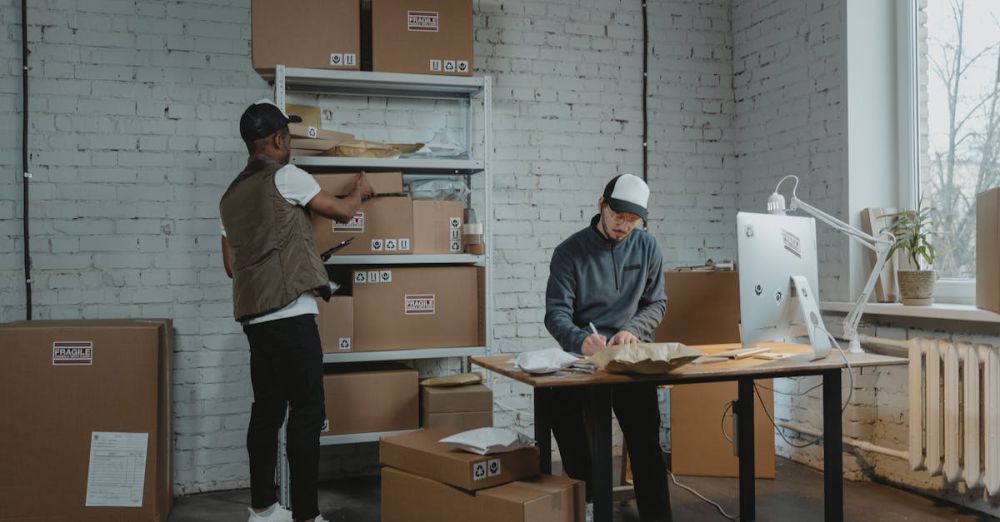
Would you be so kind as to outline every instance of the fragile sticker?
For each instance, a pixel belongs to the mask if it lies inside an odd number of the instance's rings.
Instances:
[[[398,241],[398,250],[401,251],[409,251],[410,249],[410,239],[408,238],[400,238]]]
[[[334,232],[348,232],[363,233],[364,231],[365,217],[364,212],[358,212],[346,223],[340,223],[333,221],[332,228]]]
[[[500,459],[493,459],[487,462],[487,476],[490,477],[499,476],[501,473],[501,463]]]
[[[434,315],[436,311],[436,298],[435,294],[408,294],[404,296],[404,315]]]
[[[340,337],[338,341],[338,346],[339,350],[344,351],[350,351],[352,346],[352,342],[351,337]]]
[[[427,32],[439,32],[439,12],[433,11],[408,11],[407,16],[407,23],[408,31]]]
[[[344,55],[341,53],[330,53],[330,66],[342,66],[344,61]]]
[[[788,251],[797,257],[801,259],[801,243],[799,237],[782,228],[782,232],[784,249]]]
[[[55,341],[52,345],[52,366],[59,366],[93,365],[93,349],[92,342],[86,341]]]

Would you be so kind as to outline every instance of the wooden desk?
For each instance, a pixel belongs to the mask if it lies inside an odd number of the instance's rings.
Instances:
[[[611,398],[613,386],[641,383],[658,384],[679,384],[726,381],[738,381],[738,398],[735,412],[738,416],[738,428],[735,440],[739,456],[739,491],[740,519],[745,522],[755,519],[755,500],[753,434],[754,379],[759,379],[816,375],[823,375],[824,465],[824,498],[825,520],[839,522],[843,520],[841,372],[847,365],[839,353],[832,353],[827,358],[817,361],[771,361],[756,359],[731,360],[704,364],[688,364],[668,374],[651,376],[612,373],[601,371],[590,374],[566,372],[544,375],[531,375],[515,368],[510,355],[472,358],[473,364],[534,387],[535,435],[540,451],[542,473],[551,473],[551,392],[553,388],[569,386],[585,386],[589,388],[589,408],[592,420],[592,461],[595,522],[611,522],[612,513]],[[867,354],[845,354],[852,368],[907,364],[907,359]],[[811,348],[806,345],[773,342],[771,351],[782,353],[809,353]],[[708,355],[740,346],[737,344],[695,346]]]

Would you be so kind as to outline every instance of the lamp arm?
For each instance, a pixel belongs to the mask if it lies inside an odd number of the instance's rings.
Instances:
[[[871,250],[878,252],[879,243],[885,241],[885,238],[877,238],[854,227],[819,209],[804,202],[793,195],[790,202],[790,210],[798,209],[807,213],[837,230],[854,239]]]

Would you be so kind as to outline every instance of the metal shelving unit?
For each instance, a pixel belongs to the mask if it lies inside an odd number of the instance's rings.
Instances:
[[[324,354],[324,364],[359,362],[430,359],[460,357],[464,368],[469,357],[489,354],[493,320],[492,275],[493,242],[492,227],[492,174],[489,167],[492,147],[492,84],[490,76],[475,76],[469,77],[289,68],[279,64],[268,80],[273,81],[275,103],[280,107],[286,107],[286,93],[414,99],[452,100],[466,106],[467,158],[358,158],[315,156],[293,156],[291,163],[313,172],[399,171],[408,174],[455,176],[465,175],[469,185],[473,176],[483,176],[482,208],[478,208],[481,221],[487,224],[485,232],[486,251],[484,255],[456,254],[430,255],[365,255],[333,256],[326,263],[330,265],[383,265],[447,265],[464,264],[481,266],[486,269],[485,286],[485,346]],[[378,441],[382,437],[408,431],[321,436],[321,445],[336,445]],[[280,434],[279,477],[281,501],[288,506],[288,467],[284,429]],[[473,134],[474,109],[481,105],[479,134]],[[471,157],[474,143],[481,148],[481,158]]]

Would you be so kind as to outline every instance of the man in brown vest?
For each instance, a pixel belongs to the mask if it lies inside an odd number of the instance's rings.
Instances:
[[[315,316],[319,313],[314,296],[330,297],[331,288],[327,273],[313,242],[310,211],[342,223],[351,219],[374,190],[360,174],[350,195],[341,199],[323,191],[309,173],[289,164],[290,150],[289,122],[301,122],[297,116],[290,117],[269,101],[263,100],[248,107],[241,117],[240,132],[249,152],[249,162],[222,197],[219,208],[223,226],[222,249],[226,273],[233,278],[234,317],[241,322],[250,346],[250,371],[254,397],[247,437],[251,480],[250,522],[325,521],[318,511],[317,482],[319,459],[319,436],[325,417],[322,352]],[[292,512],[278,505],[274,480],[277,461],[277,436],[288,409],[287,450],[289,462]]]

